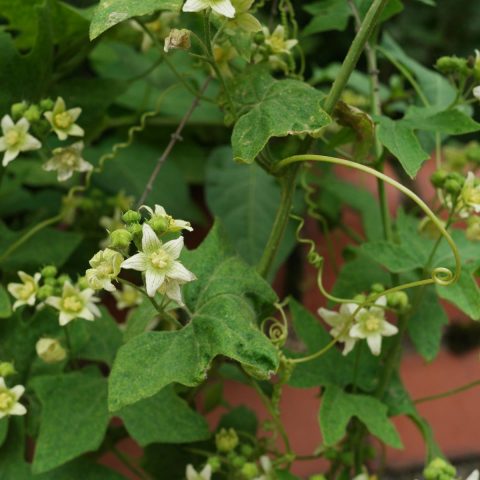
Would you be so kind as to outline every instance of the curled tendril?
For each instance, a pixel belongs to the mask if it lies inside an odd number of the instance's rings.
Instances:
[[[288,337],[288,320],[285,313],[284,308],[288,303],[289,299],[288,298],[281,303],[275,303],[274,305],[280,314],[280,319],[272,316],[268,317],[262,321],[261,325],[261,329],[268,337],[272,343],[276,346],[280,347],[284,345]],[[269,324],[267,327],[267,322]]]

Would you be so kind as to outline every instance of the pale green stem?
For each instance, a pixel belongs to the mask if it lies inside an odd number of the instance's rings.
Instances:
[[[423,397],[414,400],[414,404],[418,404],[439,399],[454,395],[468,390],[475,387],[480,386],[480,380],[477,380],[464,385],[441,393]]]

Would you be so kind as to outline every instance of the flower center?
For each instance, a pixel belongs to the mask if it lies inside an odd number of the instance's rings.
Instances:
[[[26,300],[34,293],[35,289],[35,287],[33,283],[30,282],[23,285],[19,292],[19,296],[21,300]]]
[[[96,268],[98,272],[102,275],[107,276],[113,273],[113,269],[111,264],[106,262],[102,263]]]
[[[379,330],[381,322],[379,318],[373,315],[369,314],[366,319],[364,324],[367,332],[375,332]]]
[[[8,412],[13,406],[15,404],[16,400],[15,396],[9,390],[3,389],[1,390],[0,391],[0,411],[4,412]]]
[[[284,39],[276,36],[271,36],[270,41],[271,47],[274,52],[279,52],[285,49],[285,43]]]
[[[126,304],[133,305],[137,300],[137,293],[134,291],[124,291],[123,294],[123,299]]]
[[[20,140],[20,134],[17,130],[13,130],[13,129],[8,131],[5,135],[5,142],[9,147],[13,147],[17,145]]]
[[[65,297],[62,301],[62,306],[64,310],[70,313],[79,313],[83,308],[83,302],[81,298],[77,295],[72,295]]]
[[[171,258],[169,254],[162,248],[151,254],[150,259],[151,262],[154,267],[158,269],[163,270],[167,268],[171,263]]]
[[[72,124],[73,123],[73,119],[71,115],[66,111],[62,112],[55,115],[54,120],[55,125],[60,128],[65,129],[69,128]]]
[[[73,153],[69,151],[67,151],[62,154],[61,161],[64,166],[70,168],[75,166],[77,158],[77,156]],[[62,128],[66,128],[68,127],[64,127]]]

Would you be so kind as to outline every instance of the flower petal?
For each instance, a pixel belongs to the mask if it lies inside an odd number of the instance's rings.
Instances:
[[[377,356],[379,355],[381,351],[382,337],[380,334],[375,334],[367,337],[367,342],[370,349],[373,355]]]
[[[22,151],[28,151],[40,149],[42,145],[40,141],[28,133],[25,138],[24,142],[20,149]]]
[[[365,338],[365,335],[361,328],[360,324],[356,324],[352,326],[349,332],[349,335],[354,338],[358,338],[362,339]]]
[[[385,321],[383,323],[382,321],[381,335],[386,336],[392,336],[398,333],[398,328],[395,326]]]
[[[146,288],[147,293],[150,297],[154,297],[159,287],[161,286],[165,279],[165,273],[160,273],[154,270],[147,270],[145,278]]]
[[[147,268],[147,257],[144,253],[140,252],[127,259],[122,262],[121,268],[127,269],[131,269],[139,271],[145,271]]]
[[[182,249],[184,245],[184,240],[182,236],[178,237],[178,238],[165,243],[163,246],[163,248],[172,258],[176,260],[180,255]]]
[[[27,413],[27,410],[25,406],[20,403],[16,403],[11,409],[9,413],[11,415],[15,415],[19,416],[24,415]]]
[[[147,253],[147,254],[155,251],[159,249],[162,245],[162,243],[157,236],[151,227],[146,223],[144,223],[142,229],[142,248],[143,252]]]
[[[329,325],[333,327],[337,326],[342,323],[342,317],[338,312],[329,310],[322,307],[318,309],[318,315]]]
[[[79,126],[80,125],[74,124],[68,129],[68,134],[72,136],[84,136],[84,129]]]
[[[210,0],[210,2],[212,10],[219,14],[228,18],[233,18],[235,15],[235,9],[230,0]]]
[[[5,151],[2,162],[2,166],[6,167],[7,165],[19,155],[19,151],[18,149],[12,150],[14,149],[10,149]]]
[[[184,304],[182,297],[181,289],[179,283],[174,281],[169,281],[166,285],[165,295],[169,298],[173,300],[182,307]]]
[[[8,130],[14,126],[14,123],[12,119],[9,115],[2,116],[1,125],[2,130],[5,134],[7,130]]]
[[[187,0],[183,6],[182,10],[185,12],[197,12],[208,8],[209,6],[208,2],[205,0]]]
[[[170,268],[167,273],[166,272],[167,277],[185,282],[189,282],[195,280],[196,276],[191,272],[184,267],[180,262],[175,261]]]
[[[17,400],[23,395],[25,391],[25,387],[21,385],[18,385],[14,387],[9,390],[15,395],[16,400]]]

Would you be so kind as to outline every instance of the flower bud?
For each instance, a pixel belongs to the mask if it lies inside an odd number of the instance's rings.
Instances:
[[[61,274],[56,280],[57,285],[62,286],[66,282],[70,282],[71,279],[70,278],[67,274]]]
[[[469,161],[477,165],[480,165],[480,145],[477,141],[472,141],[467,144],[465,151],[466,156],[468,161]]]
[[[356,303],[364,303],[367,299],[366,295],[364,294],[356,294],[353,299],[355,302]]]
[[[12,375],[16,373],[16,371],[12,362],[1,362],[0,365],[0,377],[6,377],[10,375]]]
[[[445,181],[444,186],[445,191],[450,194],[455,196],[459,194],[460,193],[462,189],[462,185],[458,180],[451,178],[450,178]]]
[[[40,110],[37,105],[30,105],[30,107],[24,112],[23,117],[32,123],[35,122],[39,121],[41,117],[41,113]]]
[[[327,480],[325,476],[322,474],[316,474],[314,475],[309,477],[309,480]]]
[[[156,216],[152,218],[147,222],[157,234],[165,233],[168,229],[170,223],[168,217],[164,216]]]
[[[435,66],[437,70],[446,75],[455,74],[467,75],[469,72],[468,63],[467,59],[454,56],[443,56],[438,59]]]
[[[42,277],[47,278],[51,278],[56,276],[58,272],[56,267],[52,265],[49,265],[42,268],[41,273]]]
[[[17,120],[23,116],[28,107],[28,104],[24,101],[13,104],[11,107],[11,113],[13,120]]]
[[[241,469],[246,462],[246,458],[240,455],[233,455],[229,457],[229,458],[231,465],[236,469]]]
[[[385,288],[382,284],[378,283],[376,283],[371,286],[371,291],[375,293],[380,293],[384,291],[385,289]]]
[[[249,480],[254,478],[259,474],[259,470],[257,465],[255,463],[251,462],[246,462],[241,469],[241,473],[245,478]]]
[[[132,223],[128,225],[127,224],[127,229],[132,235],[133,236],[141,236],[142,232],[142,226],[138,223]]]
[[[50,364],[57,363],[63,361],[66,357],[66,350],[63,348],[58,340],[51,338],[41,338],[36,344],[36,351],[38,356],[46,363]]]
[[[38,291],[37,293],[37,297],[41,302],[49,297],[54,295],[55,290],[54,286],[44,284],[46,285],[41,286]]]
[[[48,98],[46,99],[41,100],[39,104],[41,109],[45,111],[52,110],[54,106],[54,103],[52,99]]]
[[[128,248],[132,240],[132,233],[125,229],[117,229],[109,234],[110,241],[110,245],[115,248]]]
[[[217,456],[211,456],[213,457],[209,457],[207,462],[210,467],[211,467],[213,472],[216,472],[220,470],[221,468],[221,459]]]
[[[443,188],[444,183],[448,176],[448,171],[447,171],[443,169],[438,169],[440,170],[435,171],[430,178],[430,180],[433,186],[437,188]]]
[[[90,288],[90,286],[86,277],[84,276],[78,278],[77,283],[78,287],[82,290],[89,288]]]
[[[240,450],[242,455],[246,457],[250,457],[254,453],[254,449],[251,445],[247,444],[242,444]]]
[[[53,287],[57,286],[57,280],[54,278],[45,278],[44,280],[44,284],[49,286]]]
[[[190,49],[191,45],[190,34],[191,36],[191,31],[187,29],[172,29],[167,37],[166,37],[164,45],[164,51],[167,52],[171,49],[179,49],[186,50]]]
[[[221,429],[216,435],[215,439],[217,450],[224,453],[227,453],[234,450],[238,444],[239,440],[236,431],[232,428],[227,429]]]
[[[122,219],[126,224],[132,224],[137,223],[141,220],[141,216],[138,212],[131,210],[129,210],[123,214]]]
[[[393,292],[389,294],[387,294],[387,304],[392,308],[403,310],[409,305],[409,299],[407,294],[403,291],[396,291],[398,292]]]

